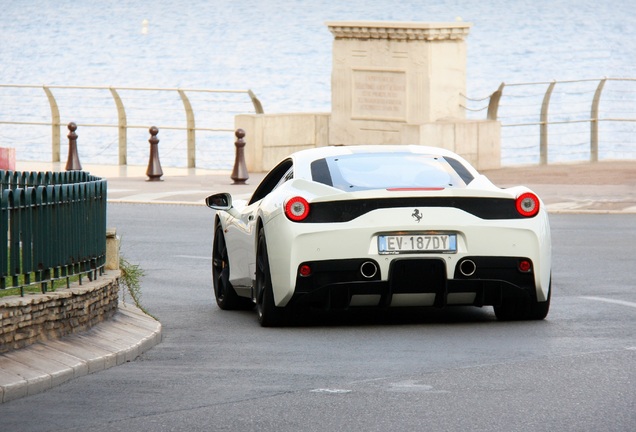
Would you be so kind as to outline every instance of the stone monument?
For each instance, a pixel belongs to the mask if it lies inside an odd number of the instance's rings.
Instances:
[[[453,23],[386,22],[347,21],[325,23],[333,35],[332,94],[332,113],[238,115],[234,124],[246,132],[246,160],[249,171],[263,171],[272,168],[274,162],[297,150],[328,145],[388,144],[412,144],[442,147],[460,154],[479,169],[500,168],[500,123],[489,120],[466,120],[463,99],[466,92],[466,40],[471,24],[461,22]]]
[[[329,133],[329,144],[416,144],[443,147],[458,153],[480,168],[496,168],[500,166],[499,142],[499,123],[486,121],[469,121],[465,119],[462,96],[466,94],[466,39],[470,29],[470,23],[364,22],[328,22],[327,26],[334,36],[332,75],[332,109]]]

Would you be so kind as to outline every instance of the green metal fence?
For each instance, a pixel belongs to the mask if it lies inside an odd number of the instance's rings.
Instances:
[[[106,261],[106,215],[107,181],[82,171],[59,172],[17,172],[0,170],[0,289],[19,288],[23,296],[25,286],[40,285],[41,291],[46,292],[50,283],[64,278],[68,287],[70,277],[76,275],[87,275],[91,280],[103,272]]]

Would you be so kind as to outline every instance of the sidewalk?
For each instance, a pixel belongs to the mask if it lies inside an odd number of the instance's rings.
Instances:
[[[520,184],[529,187],[541,197],[550,213],[636,213],[636,160],[628,161],[605,161],[594,163],[555,164],[542,166],[529,166],[497,169],[483,172],[492,181],[499,186],[504,187]]]
[[[594,163],[578,163],[509,167],[482,172],[499,187],[521,185],[527,186],[540,196],[550,213],[636,213],[636,160],[630,161],[605,161]],[[161,182],[148,182],[144,167],[126,167],[91,165],[82,167],[94,175],[108,179],[108,201],[114,203],[131,203],[203,205],[205,197],[214,192],[229,192],[237,198],[248,198],[266,173],[250,173],[245,185],[233,184],[230,171],[212,171],[200,169],[171,168],[165,169]],[[64,164],[17,163],[17,170],[32,171],[64,170]]]
[[[68,336],[62,339],[39,342],[24,348],[6,353],[0,355],[0,403],[6,402],[41,392],[75,378],[135,360],[140,355],[160,342],[162,336],[160,323],[131,304],[120,303],[118,312],[112,318],[97,325],[85,332]]]
[[[0,403],[40,392],[74,378],[133,360],[161,340],[161,324],[129,305],[120,305],[120,311],[111,319],[80,335],[73,335],[57,341],[42,342],[23,349],[0,355]],[[636,161],[609,161],[602,162],[504,168],[482,172],[500,187],[527,185],[540,196],[551,213],[603,213],[636,214]],[[234,185],[229,172],[172,168],[164,169],[163,182],[146,182],[145,167],[95,166],[83,166],[85,171],[108,180],[108,202],[114,203],[164,204],[177,205],[204,205],[204,198],[213,192],[229,192],[238,198],[247,198],[264,177],[265,173],[251,173],[245,185]],[[19,162],[16,168],[20,171],[63,171],[65,165]]]
[[[229,192],[238,197],[249,197],[266,173],[250,173],[245,185],[235,184],[231,178],[231,171],[216,171],[194,168],[163,168],[163,174],[160,181],[147,182],[146,167],[136,166],[82,165],[83,170],[89,172],[94,175],[108,180],[108,202],[117,203],[173,204],[188,205],[205,205],[204,198],[215,192]],[[17,162],[16,171],[64,171],[66,164],[58,163]]]

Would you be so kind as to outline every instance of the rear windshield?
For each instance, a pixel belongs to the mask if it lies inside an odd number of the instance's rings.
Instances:
[[[370,154],[358,154],[330,157],[314,161],[311,166],[313,180],[346,191],[395,188],[439,188],[464,187],[473,180],[473,176],[459,161],[449,158],[407,153],[372,153]]]

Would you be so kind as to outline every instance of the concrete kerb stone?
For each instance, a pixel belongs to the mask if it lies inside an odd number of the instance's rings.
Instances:
[[[56,350],[51,347],[40,344],[36,344],[26,348],[24,350],[29,352],[29,355],[46,360],[53,359],[58,363],[64,365],[64,368],[72,371],[72,378],[83,376],[88,374],[88,366],[86,362],[76,357],[64,352]]]
[[[13,373],[0,369],[0,394],[1,398],[0,402],[6,402],[27,396],[27,381],[22,377]]]
[[[73,378],[74,376],[74,370],[67,365],[59,362],[54,358],[45,358],[27,350],[30,355],[24,355],[24,353],[10,352],[5,354],[6,357],[14,361],[18,364],[23,365],[34,371],[40,371],[43,376],[47,375],[51,378],[50,386],[57,386]]]
[[[30,366],[14,358],[5,357],[2,361],[3,381],[8,380],[2,386],[4,389],[3,399],[11,400],[18,397],[32,395],[41,392],[50,388],[52,384],[52,379],[50,374]],[[20,385],[25,389],[19,389]],[[52,368],[56,365],[51,365]]]
[[[9,401],[41,392],[75,378],[99,371],[134,360],[142,354],[160,342],[162,338],[162,327],[160,323],[132,305],[120,303],[118,312],[109,320],[98,324],[85,333],[69,336],[63,339],[40,342],[25,348],[0,355],[0,403]]]

